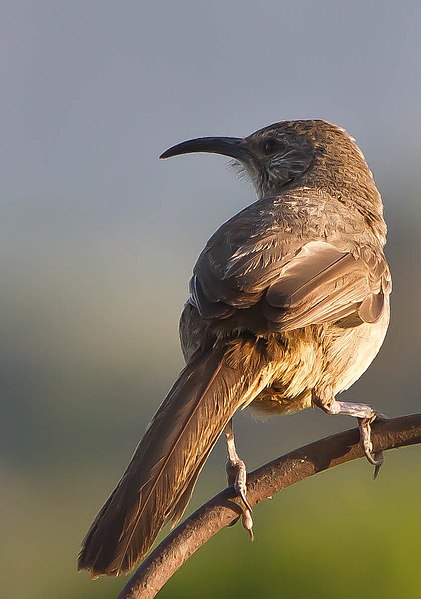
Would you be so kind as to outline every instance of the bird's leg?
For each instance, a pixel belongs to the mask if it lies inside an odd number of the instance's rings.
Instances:
[[[253,540],[253,523],[251,515],[252,509],[247,500],[247,494],[246,479],[247,475],[245,463],[239,457],[236,450],[234,434],[233,429],[232,420],[231,418],[225,428],[225,433],[227,444],[227,457],[226,468],[228,484],[233,487],[240,497],[244,505],[242,516],[242,522],[249,534],[251,539]]]
[[[324,392],[318,392],[318,390],[313,390],[312,399],[312,403],[323,410],[327,414],[343,414],[352,416],[357,418],[360,431],[361,444],[368,461],[375,466],[374,474],[374,478],[376,478],[383,462],[383,452],[377,452],[373,454],[373,448],[371,440],[371,423],[378,417],[384,417],[384,415],[376,411],[369,405],[341,401],[337,401],[330,390],[324,390]]]

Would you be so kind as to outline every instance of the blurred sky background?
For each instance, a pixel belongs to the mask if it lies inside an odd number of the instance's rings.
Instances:
[[[91,580],[74,569],[81,538],[121,474],[143,430],[183,364],[178,343],[178,321],[193,263],[207,239],[222,222],[254,199],[249,185],[236,179],[223,157],[196,155],[160,162],[157,156],[170,145],[198,135],[244,135],[280,119],[324,118],[347,127],[363,149],[384,199],[389,231],[388,255],[394,278],[392,324],[384,346],[368,373],[345,395],[350,400],[368,401],[390,416],[419,411],[420,368],[421,144],[421,2],[392,2],[176,1],[3,1],[0,10],[0,108],[1,412],[1,597],[113,599],[125,580]],[[226,597],[420,597],[420,587],[419,447],[388,453],[379,481],[371,482],[371,467],[361,461],[310,479],[255,510],[255,542],[252,546],[239,526],[223,531],[184,566],[162,591],[163,598]],[[259,423],[243,413],[236,418],[238,446],[250,469],[295,447],[353,425],[352,419],[309,412]],[[190,507],[194,507],[225,486],[225,448],[220,442],[202,474]]]

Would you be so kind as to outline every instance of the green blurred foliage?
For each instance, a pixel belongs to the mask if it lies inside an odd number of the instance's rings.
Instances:
[[[376,482],[371,481],[371,469],[363,462],[349,464],[309,479],[258,506],[255,511],[255,541],[251,544],[240,524],[222,531],[195,554],[167,584],[159,595],[169,599],[253,597],[330,598],[418,598],[421,585],[421,572],[419,565],[421,530],[418,514],[420,488],[418,447],[389,453],[384,470]],[[19,533],[9,517],[1,533],[8,551],[3,552],[2,565],[7,573],[2,582],[4,597],[20,597],[112,599],[123,585],[125,578],[90,581],[85,573],[74,574],[75,555],[92,507],[96,486],[103,486],[106,472],[94,482],[90,473],[80,469],[76,478],[68,466],[67,470],[40,483],[39,479],[28,475],[20,480],[11,472],[2,479],[2,486],[7,489],[3,513],[19,514]],[[212,494],[217,487],[207,486],[202,492]],[[16,554],[21,554],[19,569],[15,564]]]

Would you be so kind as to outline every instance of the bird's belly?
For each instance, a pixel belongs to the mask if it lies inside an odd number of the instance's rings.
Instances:
[[[335,394],[343,391],[347,389],[360,378],[376,356],[384,340],[389,323],[390,313],[389,302],[387,298],[384,311],[379,321],[373,324],[364,323],[359,326],[342,331],[332,345],[332,370],[336,373],[334,379],[331,384]]]
[[[253,401],[252,406],[255,410],[268,414],[293,413],[311,406],[312,389],[330,387],[335,395],[349,388],[365,371],[371,363],[380,349],[386,333],[389,321],[389,307],[388,303],[380,320],[375,324],[362,323],[357,326],[353,323],[344,321],[329,326],[311,327],[287,334],[287,344],[279,361],[272,384],[267,388]]]

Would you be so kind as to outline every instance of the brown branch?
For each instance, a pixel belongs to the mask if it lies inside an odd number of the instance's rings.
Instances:
[[[232,488],[227,488],[202,506],[168,535],[154,551],[145,559],[120,593],[117,599],[152,599],[169,579],[195,551],[208,541],[213,535],[236,519],[241,510]],[[252,506],[270,497],[281,490],[314,474],[355,459],[363,457],[358,429],[351,429],[317,441],[276,459],[248,474],[247,481],[247,498]],[[375,451],[386,450],[421,443],[421,413],[384,420],[378,420],[373,423],[373,443]]]

